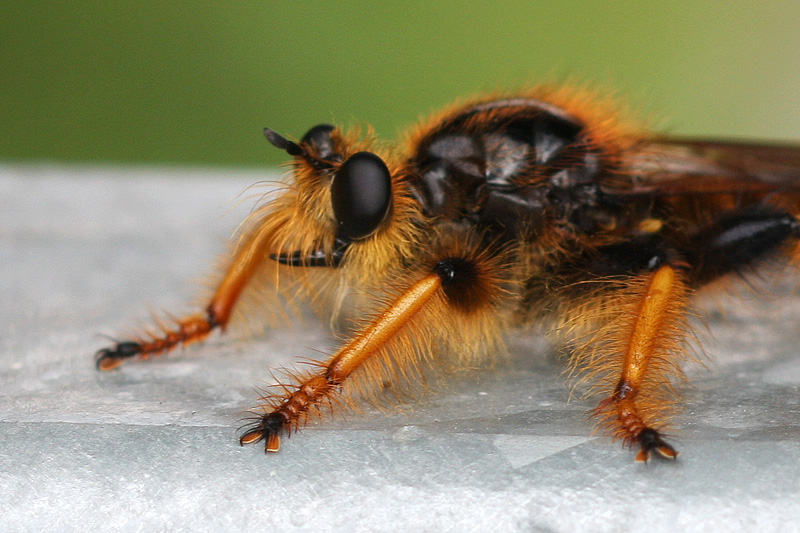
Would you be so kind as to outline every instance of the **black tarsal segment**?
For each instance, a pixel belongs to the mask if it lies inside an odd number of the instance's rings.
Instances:
[[[117,343],[111,348],[100,349],[95,355],[97,367],[99,367],[103,361],[111,359],[112,360],[126,359],[127,358],[133,357],[142,353],[142,347],[140,343],[131,341]]]
[[[668,450],[675,454],[675,449],[664,441],[658,431],[650,428],[644,428],[639,434],[637,438],[643,450],[648,452],[655,451],[661,455],[667,456],[658,450],[660,449]]]

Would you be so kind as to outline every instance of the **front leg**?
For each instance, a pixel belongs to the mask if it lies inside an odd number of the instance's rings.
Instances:
[[[98,369],[105,371],[114,369],[130,359],[138,357],[145,358],[151,356],[164,354],[179,346],[183,346],[202,341],[217,329],[224,331],[230,320],[234,309],[244,289],[259,270],[265,268],[277,268],[277,264],[265,259],[274,242],[274,227],[268,224],[257,228],[243,240],[225,272],[204,312],[176,319],[173,326],[159,324],[161,332],[142,335],[128,340],[116,342],[113,346],[99,350],[95,356]]]

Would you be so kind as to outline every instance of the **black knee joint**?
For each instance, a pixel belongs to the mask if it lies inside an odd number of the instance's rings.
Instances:
[[[437,263],[433,270],[442,280],[442,287],[451,305],[462,311],[471,312],[493,301],[497,295],[497,291],[490,277],[481,264],[471,259],[460,257],[454,257],[442,260]]]

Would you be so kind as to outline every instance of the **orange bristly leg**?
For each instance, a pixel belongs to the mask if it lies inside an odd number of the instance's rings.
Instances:
[[[245,432],[240,439],[241,445],[254,443],[266,438],[266,452],[277,452],[280,447],[280,433],[294,430],[305,421],[309,409],[319,402],[332,399],[345,379],[377,352],[429,302],[442,287],[443,281],[439,274],[430,274],[416,283],[399,296],[388,308],[344,346],[326,363],[315,373],[303,380],[294,392],[288,393],[280,404],[258,421],[253,428]]]
[[[624,352],[620,379],[612,396],[601,403],[597,410],[610,418],[611,423],[617,426],[617,434],[630,444],[638,442],[641,448],[636,457],[637,461],[648,461],[652,451],[667,459],[675,459],[678,452],[663,440],[659,432],[647,423],[641,408],[644,403],[658,401],[642,396],[643,385],[656,374],[663,372],[663,361],[656,360],[668,355],[669,350],[674,348],[675,340],[670,337],[677,305],[681,307],[685,288],[673,266],[664,265],[651,274],[641,297]],[[658,411],[658,405],[649,405],[650,411]]]
[[[244,288],[268,255],[267,251],[273,235],[273,231],[256,231],[243,245],[225,274],[206,310],[205,315],[198,314],[185,317],[176,321],[176,327],[170,328],[164,327],[160,335],[151,335],[149,339],[139,339],[117,342],[113,347],[102,349],[96,353],[96,363],[99,370],[112,370],[134,356],[146,357],[165,353],[180,345],[184,346],[204,340],[214,329],[224,330],[229,321],[234,306]]]

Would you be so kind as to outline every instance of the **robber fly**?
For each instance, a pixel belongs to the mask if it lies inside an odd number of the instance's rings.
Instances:
[[[503,349],[503,336],[514,327],[535,323],[557,333],[571,352],[570,365],[601,398],[593,413],[601,429],[638,450],[637,460],[678,455],[663,435],[680,401],[676,387],[692,336],[686,321],[688,304],[695,290],[727,274],[741,272],[776,254],[798,259],[800,196],[800,148],[671,139],[650,133],[620,119],[612,107],[573,90],[537,89],[481,98],[449,108],[419,125],[398,148],[378,143],[370,136],[324,124],[313,127],[297,142],[265,129],[267,140],[293,158],[290,179],[281,190],[260,205],[248,219],[206,308],[154,334],[119,342],[96,353],[98,369],[111,370],[127,360],[160,354],[226,329],[238,313],[277,315],[276,305],[293,307],[299,299],[330,315],[355,314],[355,325],[338,350],[326,361],[291,374],[290,379],[260,399],[256,417],[241,433],[240,444],[264,443],[267,451],[278,451],[282,437],[304,425],[309,417],[352,402],[362,393],[404,380],[414,382],[427,364],[446,360],[465,365]],[[259,294],[260,310],[241,304]]]

